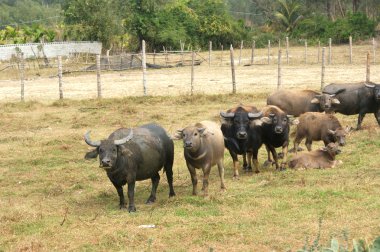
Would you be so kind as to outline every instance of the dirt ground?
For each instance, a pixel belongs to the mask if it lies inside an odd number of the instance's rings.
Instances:
[[[272,50],[269,66],[268,64],[267,49],[256,49],[255,65],[243,66],[250,62],[251,50],[245,49],[240,57],[239,51],[235,52],[236,89],[238,93],[269,92],[276,90],[278,81],[278,67],[276,54],[276,49]],[[299,47],[290,52],[290,64],[286,63],[285,51],[282,57],[281,80],[283,88],[311,89],[319,90],[321,86],[321,63],[318,63],[318,52],[316,47],[308,49],[308,64],[304,63],[304,48]],[[204,94],[232,93],[232,73],[230,65],[229,52],[213,52],[211,66],[207,63],[208,53],[199,56],[205,60],[202,64],[194,68],[193,92]],[[326,63],[325,83],[341,83],[365,81],[366,77],[366,52],[371,48],[367,45],[356,47],[354,62],[350,65],[347,46],[335,47],[331,65]],[[147,95],[185,95],[191,93],[191,66],[174,68],[152,69],[147,69],[146,82]],[[142,69],[121,71],[101,72],[102,97],[106,98],[130,96],[144,96]],[[59,99],[58,79],[56,69],[51,69],[51,73],[38,76],[32,73],[27,72],[25,78],[25,100],[49,101]],[[85,99],[97,97],[97,76],[95,72],[83,73],[63,74],[63,97],[70,99]],[[20,100],[20,81],[17,69],[13,71],[0,71],[0,95],[0,101],[15,101]],[[370,70],[370,77],[372,82],[380,82],[380,64],[372,64]],[[71,66],[67,64],[63,66],[64,70]],[[375,60],[380,63],[380,58]]]

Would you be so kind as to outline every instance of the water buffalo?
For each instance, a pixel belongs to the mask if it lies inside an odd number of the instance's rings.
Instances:
[[[270,153],[272,153],[276,169],[285,169],[288,149],[289,139],[289,133],[290,117],[286,113],[276,106],[270,105],[263,108],[262,111],[263,116],[260,120],[263,122],[262,127],[262,140],[265,145],[267,149],[268,157],[268,162],[272,163]],[[277,147],[282,147],[283,155],[283,161],[281,164],[281,168],[278,164],[278,156],[275,148],[279,148]]]
[[[361,82],[363,83],[337,84],[330,84],[324,87],[322,96],[315,99],[311,102],[317,103],[321,103],[325,108],[325,112],[337,112],[346,115],[351,115],[358,114],[357,129],[361,129],[361,124],[366,113],[374,113],[376,120],[380,126],[380,84]],[[329,102],[333,99],[339,102]]]
[[[337,144],[333,143],[329,143],[329,144],[321,149],[305,153],[299,153],[289,161],[289,167],[292,168],[334,168],[338,164],[343,162],[335,160],[335,156],[341,152],[339,149]]]
[[[197,195],[197,181],[196,168],[201,168],[203,172],[203,185],[202,190],[204,191],[204,195],[208,195],[208,180],[211,169],[212,166],[217,165],[221,182],[221,189],[225,189],[224,180],[224,168],[223,164],[224,154],[224,138],[219,125],[210,121],[203,121],[190,126],[189,126],[177,131],[175,138],[183,140],[184,151],[184,155],[188,169],[190,173],[193,187],[193,195]]]
[[[267,105],[274,105],[278,107],[288,114],[288,115],[292,115],[297,117],[302,114],[306,112],[322,112],[323,110],[319,104],[310,102],[317,96],[320,96],[321,94],[317,92],[310,90],[279,90],[270,95],[267,99]]]
[[[125,200],[123,190],[123,185],[128,184],[128,197],[129,201],[128,212],[135,212],[136,210],[134,199],[135,182],[151,178],[152,184],[151,194],[146,202],[148,204],[155,202],[156,198],[156,192],[160,179],[159,172],[164,166],[169,186],[169,197],[176,195],[173,188],[173,173],[172,169],[174,157],[174,145],[164,129],[158,125],[151,123],[137,128],[129,129],[122,128],[115,131],[105,140],[99,141],[92,141],[89,136],[89,132],[86,133],[84,137],[86,143],[96,149],[86,154],[85,158],[96,158],[99,154],[100,167],[106,171],[108,177],[117,190],[120,201],[120,209],[125,209]]]
[[[239,164],[238,160],[237,155],[243,155],[243,167],[246,171],[252,169],[248,163],[246,159],[248,138],[249,126],[251,121],[261,117],[261,112],[257,110],[257,108],[253,106],[240,106],[230,109],[225,112],[220,112],[220,114],[222,121],[221,129],[224,136],[225,147],[228,149],[233,160],[234,166],[234,178],[238,178],[239,174]]]
[[[344,129],[338,120],[335,116],[331,114],[327,114],[316,112],[308,112],[303,114],[299,118],[299,123],[297,124],[296,135],[294,142],[294,149],[297,153],[298,146],[303,139],[306,138],[305,145],[310,152],[311,150],[312,141],[317,141],[322,140],[326,146],[332,142],[339,144],[341,146],[345,145],[345,137],[349,130]]]

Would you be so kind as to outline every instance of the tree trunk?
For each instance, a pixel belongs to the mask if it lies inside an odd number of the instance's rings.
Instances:
[[[354,0],[352,1],[353,5],[353,13],[356,13],[357,12],[359,8],[360,0]]]
[[[326,0],[326,8],[328,16],[328,17],[330,20],[335,21],[334,11],[335,7],[334,9],[335,4],[333,2],[335,1],[331,0]]]

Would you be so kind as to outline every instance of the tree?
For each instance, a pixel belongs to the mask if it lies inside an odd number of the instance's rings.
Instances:
[[[116,16],[113,8],[114,4],[114,0],[88,0],[84,1],[80,0],[69,0],[63,5],[65,20],[66,23],[70,25],[68,29],[80,29],[80,33],[84,39],[95,41],[101,41],[105,48],[109,48],[113,37],[122,33],[122,28],[121,30],[122,23],[120,18],[117,14]],[[71,33],[75,35],[75,32]]]
[[[301,6],[299,2],[295,0],[278,0],[279,5],[279,9],[275,12],[275,16],[280,25],[284,27],[286,32],[291,33],[299,22],[303,19],[303,17],[299,12]]]

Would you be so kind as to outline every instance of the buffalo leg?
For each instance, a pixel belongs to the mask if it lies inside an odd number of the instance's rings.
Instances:
[[[175,196],[175,194],[173,184],[173,169],[172,169],[174,157],[173,156],[175,155],[171,155],[170,159],[169,157],[164,167],[164,168],[166,175],[169,186],[169,197]]]
[[[146,202],[146,204],[150,204],[155,202],[156,198],[156,196],[157,188],[159,183],[160,177],[159,173],[157,173],[151,178],[152,184],[151,194]]]
[[[374,114],[379,126],[380,126],[380,107],[377,112],[374,113]]]
[[[252,153],[252,159],[253,165],[255,168],[255,173],[259,173],[260,172],[259,170],[258,155],[258,150],[254,150]]]
[[[192,193],[193,195],[197,195],[197,185],[198,179],[197,181],[197,176],[196,172],[195,167],[194,167],[188,163],[187,162],[187,166],[190,173],[193,187],[193,191]]]
[[[299,145],[303,139],[304,138],[300,137],[297,133],[295,140],[294,138],[294,152],[297,154],[299,146]]]
[[[248,172],[252,172],[252,154],[251,152],[247,152],[247,157],[248,165],[247,170]]]
[[[237,156],[238,155],[234,152],[230,150],[229,151],[233,161],[234,171],[233,179],[237,179],[239,176],[239,162]]]
[[[226,189],[224,182],[224,172],[223,159],[221,159],[217,162],[218,170],[219,174],[221,183],[221,188],[222,190]]]
[[[275,148],[271,145],[266,145],[268,151],[269,148],[270,153],[272,153],[272,154],[276,168],[276,170],[279,169],[278,160],[277,152],[276,152]],[[268,153],[268,155],[270,155],[269,152]]]
[[[312,147],[312,140],[307,138],[305,142],[306,148],[307,146],[308,151],[311,151],[312,150],[311,145]]]
[[[209,181],[208,183],[209,176],[211,169],[211,165],[208,164],[204,166],[202,170],[203,170],[203,174],[204,174],[203,178],[203,182],[202,189],[204,193],[204,196],[207,196],[208,194],[208,189]]]
[[[283,159],[281,165],[280,170],[285,170],[286,168],[287,161],[288,145],[288,141],[286,141],[282,147],[283,155]]]
[[[363,120],[365,116],[365,113],[359,113],[358,117],[358,121],[356,130],[360,130],[361,129],[361,125]]]
[[[114,182],[113,184],[115,187],[117,191],[119,198],[119,203],[120,209],[124,209],[126,208],[125,203],[125,199],[122,186],[118,185],[117,186]]]
[[[265,145],[267,153],[267,159],[264,163],[265,168],[266,167],[269,167],[273,162],[272,157],[271,159],[271,155],[270,152],[271,154],[270,148],[266,145]]]
[[[129,183],[128,184],[128,198],[129,202],[128,211],[131,212],[136,212],[136,208],[134,202],[134,195],[135,183],[134,181]]]

